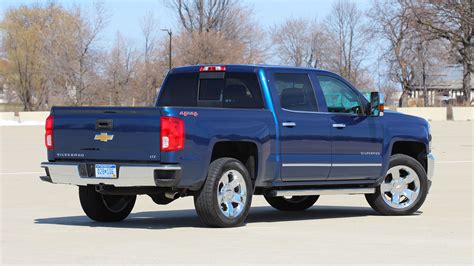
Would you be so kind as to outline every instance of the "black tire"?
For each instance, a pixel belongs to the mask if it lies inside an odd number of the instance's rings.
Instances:
[[[118,222],[124,220],[131,212],[134,206],[136,199],[136,195],[104,195],[97,192],[96,191],[94,186],[79,186],[79,197],[82,208],[88,217],[93,220],[100,222]]]
[[[290,198],[280,197],[276,197],[264,196],[267,202],[273,207],[281,211],[302,211],[312,207],[319,197],[319,195],[315,195],[313,196],[295,196]]]
[[[252,183],[249,172],[241,162],[233,158],[219,158],[212,162],[209,167],[207,179],[201,189],[194,197],[194,202],[197,214],[206,225],[213,227],[234,227],[242,225],[246,219],[251,205],[252,195],[253,194]],[[242,176],[245,182],[246,192],[247,190],[246,197],[242,210],[238,216],[230,218],[224,215],[218,202],[217,196],[217,192],[219,188],[219,181],[223,174],[229,170],[238,171]]]
[[[420,183],[420,190],[416,199],[413,203],[405,208],[400,209],[394,208],[387,204],[384,200],[381,191],[381,185],[378,186],[374,194],[365,194],[366,199],[369,204],[374,210],[380,214],[385,215],[409,215],[414,213],[421,207],[425,200],[428,193],[429,188],[427,175],[425,170],[421,164],[418,161],[411,157],[403,154],[396,154],[391,156],[389,169],[395,166],[407,166],[414,170],[418,176]]]

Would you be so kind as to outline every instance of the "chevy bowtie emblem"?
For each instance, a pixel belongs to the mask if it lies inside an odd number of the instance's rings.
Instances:
[[[98,140],[102,142],[106,142],[110,140],[113,140],[114,135],[109,135],[106,133],[99,133],[101,134],[96,134],[94,138],[94,140]]]

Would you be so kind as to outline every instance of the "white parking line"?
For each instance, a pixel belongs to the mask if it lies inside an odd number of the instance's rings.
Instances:
[[[472,159],[471,161],[467,160],[465,161],[435,161],[435,164],[439,163],[443,164],[460,163],[474,163],[474,162]]]
[[[15,175],[30,174],[41,174],[45,172],[11,172],[9,173],[0,173],[0,175]]]

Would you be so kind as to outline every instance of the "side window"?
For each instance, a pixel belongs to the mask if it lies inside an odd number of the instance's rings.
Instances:
[[[301,111],[317,111],[317,107],[315,95],[309,78],[307,74],[281,73],[277,73],[273,75],[275,79],[275,84],[280,100],[281,107],[288,110]]]
[[[223,93],[223,107],[232,108],[264,108],[263,103],[259,82],[257,77],[255,73],[245,73],[232,72],[226,73],[225,80],[225,87]]]
[[[320,75],[318,77],[321,89],[325,99],[329,112],[340,113],[358,114],[362,113],[361,105],[358,94],[352,90],[352,89],[342,82],[334,78]]]

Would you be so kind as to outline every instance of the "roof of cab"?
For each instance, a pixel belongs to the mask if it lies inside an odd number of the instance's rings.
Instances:
[[[307,70],[316,71],[321,73],[323,72],[335,74],[332,72],[315,68],[289,66],[256,64],[201,64],[203,65],[198,65],[182,66],[171,69],[170,73],[196,72],[199,72],[202,66],[225,66],[227,71],[240,71],[245,72],[254,71],[257,69],[292,69]]]

